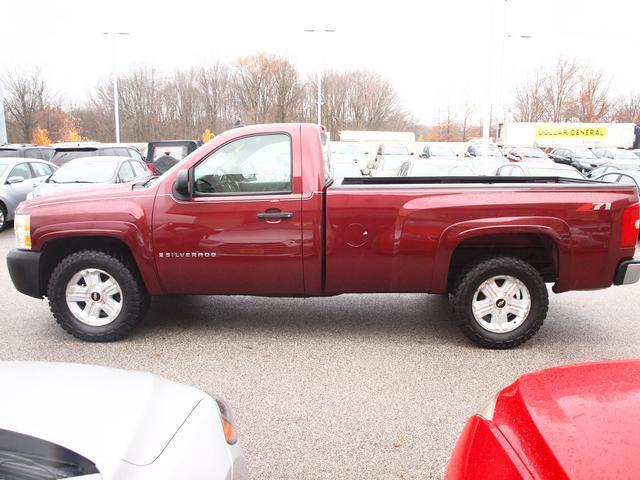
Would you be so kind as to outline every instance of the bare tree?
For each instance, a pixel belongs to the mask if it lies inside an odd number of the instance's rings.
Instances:
[[[568,121],[568,112],[570,109],[572,101],[575,97],[580,80],[581,68],[575,59],[563,57],[559,57],[554,70],[546,76],[543,83],[545,103],[547,107],[547,119],[553,122]]]
[[[8,126],[13,138],[19,142],[26,143],[30,142],[34,130],[36,126],[36,113],[45,109],[51,101],[47,86],[38,69],[27,72],[14,72],[5,77],[5,107],[8,114]]]
[[[610,80],[606,79],[602,71],[586,68],[584,68],[580,77],[579,90],[574,103],[574,116],[578,121],[587,122],[599,122],[608,120],[611,108],[611,101],[609,97]]]
[[[616,122],[631,123],[640,123],[640,93],[632,93],[627,96],[618,98],[613,104],[612,109],[612,120]]]
[[[516,89],[515,101],[513,114],[515,121],[522,122],[533,122],[546,120],[545,87],[544,89],[545,81],[544,76],[541,70],[537,70],[528,81]]]

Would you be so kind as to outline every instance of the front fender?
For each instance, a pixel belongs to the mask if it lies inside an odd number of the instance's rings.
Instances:
[[[573,264],[573,257],[570,226],[564,221],[554,217],[500,217],[498,218],[484,218],[460,222],[447,227],[442,233],[439,240],[433,271],[432,282],[434,292],[445,292],[447,288],[449,266],[455,249],[464,242],[470,239],[489,235],[521,233],[535,233],[544,235],[554,241],[558,254],[558,279],[554,288],[557,292],[569,290],[571,285],[570,274]]]

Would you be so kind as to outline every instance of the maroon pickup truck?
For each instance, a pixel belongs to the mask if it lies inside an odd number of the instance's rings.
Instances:
[[[553,283],[553,291],[588,290],[636,282],[640,277],[640,259],[634,259],[640,211],[635,187],[559,178],[475,177],[437,178],[333,178],[324,129],[312,124],[273,124],[240,128],[223,133],[185,158],[160,177],[138,184],[115,185],[75,194],[27,201],[18,208],[15,224],[17,247],[7,257],[9,272],[17,290],[34,298],[48,297],[54,318],[67,332],[88,341],[112,341],[124,337],[144,316],[152,296],[174,294],[290,296],[327,296],[350,293],[419,292],[449,295],[453,316],[466,335],[481,347],[509,348],[523,343],[540,329],[548,309],[547,283]]]

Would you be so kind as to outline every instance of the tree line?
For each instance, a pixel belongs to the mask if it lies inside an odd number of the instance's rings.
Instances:
[[[145,142],[151,140],[186,138],[208,138],[239,123],[247,124],[277,122],[316,122],[317,85],[315,76],[305,77],[285,58],[266,54],[258,54],[227,62],[164,73],[149,67],[134,68],[121,75],[118,82],[121,140],[127,142]],[[464,141],[482,134],[476,109],[467,96],[457,111],[448,106],[431,125],[422,125],[400,103],[397,92],[389,80],[372,70],[327,71],[322,73],[322,121],[336,139],[339,130],[399,130],[416,132],[418,140],[443,141]],[[71,103],[53,92],[38,70],[9,73],[3,77],[8,136],[11,142],[28,143],[88,140],[111,141],[115,138],[112,79],[105,79],[93,88],[87,100],[80,104]],[[612,77],[572,58],[560,57],[552,66],[537,68],[517,89],[507,117],[516,121],[541,122],[640,122],[640,92],[614,96],[611,89]],[[493,112],[492,125],[497,126],[497,112]]]
[[[317,118],[316,105],[317,86],[315,77],[304,78],[287,59],[267,54],[258,54],[227,63],[217,63],[166,74],[149,67],[135,68],[121,75],[118,82],[120,126],[121,140],[125,142],[143,142],[162,139],[199,138],[206,132],[220,133],[238,123],[248,124],[278,122],[315,122]],[[10,142],[76,141],[80,139],[111,141],[115,138],[113,89],[111,79],[106,79],[95,86],[86,102],[79,105],[69,104],[53,93],[38,70],[24,72],[14,72],[4,76],[5,105],[8,135]],[[329,131],[336,132],[343,129],[374,130],[412,130],[415,124],[413,117],[400,105],[397,93],[391,83],[375,71],[365,70],[338,71],[330,70],[322,73],[322,121]]]

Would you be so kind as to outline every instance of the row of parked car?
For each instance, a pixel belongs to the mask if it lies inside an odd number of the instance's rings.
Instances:
[[[198,147],[202,143],[194,140],[177,140],[171,141],[150,142],[146,147],[146,155],[133,145],[90,142],[64,143],[45,146],[22,144],[12,144],[0,145],[0,231],[4,230],[9,222],[13,220],[15,210],[19,203],[28,199],[86,188],[90,188],[98,184],[112,184],[144,181],[153,175],[161,174]]]
[[[501,150],[498,146],[472,142],[467,147],[463,156],[458,156],[451,147],[445,144],[432,143],[425,145],[419,154],[415,154],[404,144],[381,144],[374,157],[369,157],[366,146],[353,142],[333,145],[332,164],[334,177],[380,176],[384,177],[395,176],[475,176],[479,175],[555,177],[623,183],[640,186],[640,152],[616,148],[589,148],[582,146],[556,148],[547,153],[540,148],[530,147],[508,147]]]

